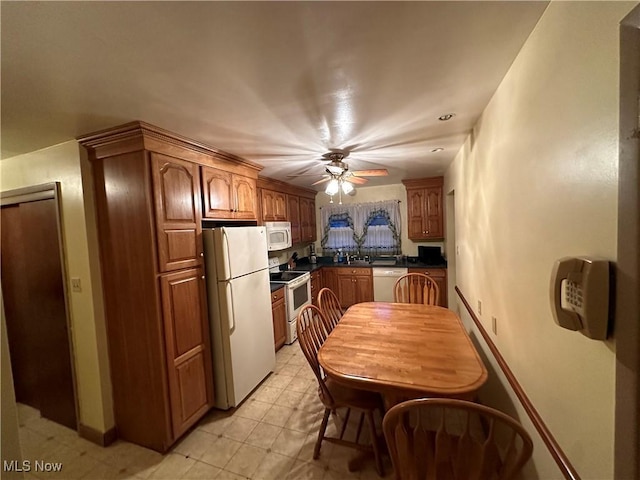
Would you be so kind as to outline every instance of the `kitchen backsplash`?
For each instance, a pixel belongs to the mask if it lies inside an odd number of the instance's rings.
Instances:
[[[288,261],[294,253],[297,252],[298,258],[309,257],[309,245],[304,246],[296,246],[296,247],[280,251],[276,251],[268,252],[269,258],[278,258],[280,264],[288,263]]]

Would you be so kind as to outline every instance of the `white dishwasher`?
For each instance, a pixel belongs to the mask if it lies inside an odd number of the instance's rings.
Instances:
[[[396,268],[376,267],[372,269],[373,271],[374,301],[389,302],[394,302],[393,288],[397,279],[402,276],[408,273],[408,268]]]

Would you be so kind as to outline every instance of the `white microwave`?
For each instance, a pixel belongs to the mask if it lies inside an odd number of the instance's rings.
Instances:
[[[291,226],[291,222],[265,222],[267,237],[267,241],[268,251],[272,251],[283,250],[292,247]]]

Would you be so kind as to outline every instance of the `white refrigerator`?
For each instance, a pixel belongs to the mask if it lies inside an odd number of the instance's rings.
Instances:
[[[217,408],[226,409],[237,406],[275,367],[275,355],[268,266],[266,227],[222,227],[203,230],[203,234],[212,344],[214,380],[214,403]]]

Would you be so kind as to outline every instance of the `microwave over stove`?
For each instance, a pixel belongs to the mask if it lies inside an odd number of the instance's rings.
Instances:
[[[283,250],[292,247],[291,226],[291,222],[266,222],[265,224],[267,236],[267,245],[268,251],[272,251]]]

